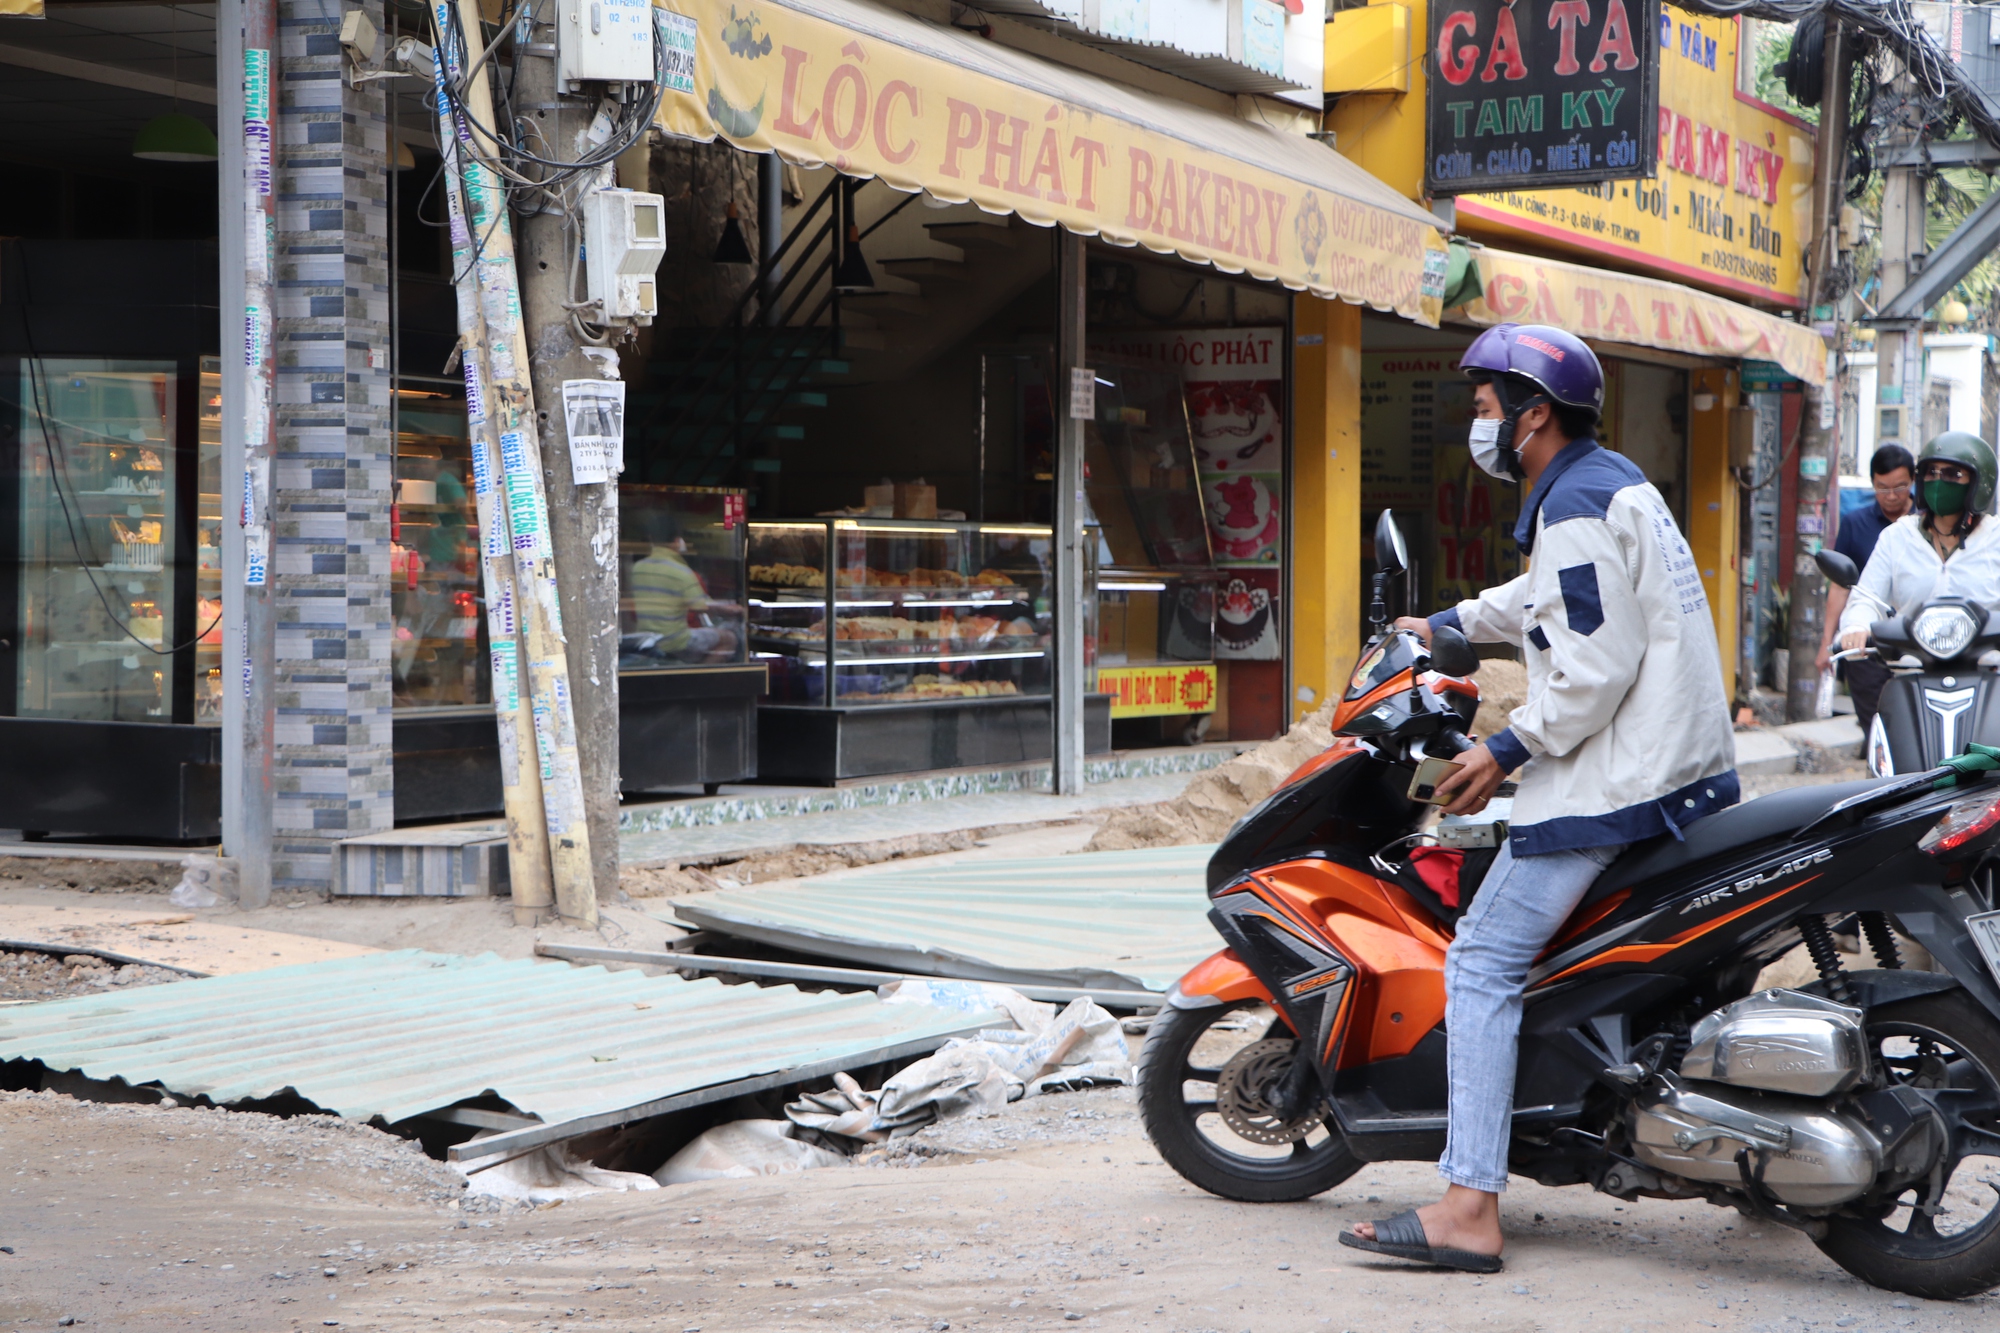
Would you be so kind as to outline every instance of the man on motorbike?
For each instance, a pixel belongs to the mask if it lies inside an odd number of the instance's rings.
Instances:
[[[1884,529],[1840,617],[1839,628],[1843,653],[1865,648],[1871,622],[1889,614],[1909,614],[1936,596],[1961,596],[2000,610],[2000,529],[1986,520],[2000,469],[1992,446],[1973,434],[1952,431],[1940,434],[1924,445],[1918,457],[1915,510]]]
[[[1857,571],[1865,567],[1882,532],[1912,509],[1916,463],[1907,449],[1893,443],[1878,448],[1870,460],[1872,501],[1851,512],[1842,510],[1834,550],[1852,560]],[[1864,735],[1868,732],[1882,689],[1892,675],[1879,661],[1849,659],[1839,664],[1854,704],[1856,718]],[[1822,673],[1830,669],[1839,622],[1848,600],[1848,589],[1832,584],[1827,590],[1826,615],[1816,666]]]
[[[1508,840],[1459,924],[1445,967],[1450,1124],[1440,1174],[1450,1183],[1441,1202],[1341,1234],[1342,1243],[1392,1256],[1477,1271],[1497,1271],[1502,1247],[1498,1201],[1506,1184],[1517,1049],[1527,972],[1605,867],[1630,843],[1666,834],[1738,800],[1732,731],[1715,633],[1695,562],[1663,499],[1634,464],[1593,440],[1603,398],[1603,373],[1592,350],[1572,335],[1548,326],[1502,324],[1480,335],[1460,362],[1475,384],[1471,446],[1475,463],[1500,479],[1531,486],[1514,535],[1530,565],[1520,577],[1429,618],[1397,622],[1428,640],[1433,627],[1450,626],[1473,640],[1514,644],[1526,657],[1529,696],[1505,727],[1466,753],[1436,789],[1449,814],[1477,813],[1511,773],[1519,773]]]

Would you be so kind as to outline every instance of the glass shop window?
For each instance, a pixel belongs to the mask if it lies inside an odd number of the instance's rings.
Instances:
[[[399,388],[395,499],[391,523],[390,580],[394,627],[392,649],[393,699],[398,708],[478,705],[490,703],[490,665],[479,554],[479,530],[463,391],[442,379],[434,386],[413,386],[407,375]]]

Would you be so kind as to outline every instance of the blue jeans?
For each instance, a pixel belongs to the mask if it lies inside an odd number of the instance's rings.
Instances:
[[[1452,1184],[1494,1193],[1505,1190],[1520,1028],[1526,978],[1536,958],[1570,916],[1598,876],[1624,848],[1616,845],[1515,858],[1508,846],[1500,850],[1448,950],[1445,966],[1449,1093],[1447,1144],[1438,1172]]]

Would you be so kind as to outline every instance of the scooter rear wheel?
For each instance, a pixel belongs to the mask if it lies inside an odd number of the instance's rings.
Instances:
[[[1289,1202],[1312,1197],[1345,1181],[1361,1167],[1336,1127],[1329,1125],[1320,1112],[1286,1123],[1270,1112],[1263,1093],[1282,1080],[1292,1061],[1290,1033],[1267,1006],[1254,1003],[1193,1009],[1165,1008],[1154,1021],[1138,1060],[1137,1087],[1142,1120],[1161,1157],[1188,1181],[1220,1197],[1249,1202]]]
[[[1927,1182],[1905,1191],[1887,1215],[1873,1218],[1834,1215],[1818,1247],[1850,1273],[1874,1286],[1935,1300],[1968,1298],[2000,1286],[2000,1147],[2000,1024],[1965,991],[1955,990],[1894,1003],[1869,1012],[1868,1036],[1889,1082],[1920,1088],[1935,1096],[1953,1141],[1939,1164],[1937,1186]]]

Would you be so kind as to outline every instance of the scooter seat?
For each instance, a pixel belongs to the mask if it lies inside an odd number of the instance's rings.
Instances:
[[[1841,801],[1896,778],[1886,778],[1836,784],[1797,787],[1770,793],[1705,817],[1684,827],[1682,840],[1664,835],[1631,845],[1598,878],[1580,905],[1585,906],[1649,879],[1690,869],[1705,861],[1736,853],[1762,842],[1788,837]]]

